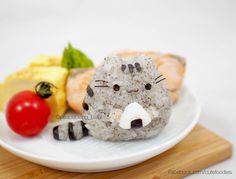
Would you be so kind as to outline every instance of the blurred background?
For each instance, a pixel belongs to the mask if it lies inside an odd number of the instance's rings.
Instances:
[[[187,71],[185,83],[191,87],[196,93],[202,105],[202,113],[200,119],[200,123],[232,142],[236,145],[236,114],[235,110],[236,90],[236,85],[234,77],[236,76],[236,1],[231,0],[194,0],[165,1],[149,0],[72,0],[68,1],[64,0],[24,0],[18,1],[10,0],[0,1],[0,80],[3,80],[5,76],[27,65],[34,56],[38,54],[61,54],[68,41],[83,51],[97,64],[103,60],[103,58],[112,52],[125,49],[136,50],[153,50],[161,52],[169,52],[178,54],[187,58]],[[234,158],[211,167],[210,169],[225,170],[232,170],[233,175],[213,175],[215,176],[199,175],[190,176],[187,178],[197,178],[201,177],[208,178],[234,178],[236,162]]]

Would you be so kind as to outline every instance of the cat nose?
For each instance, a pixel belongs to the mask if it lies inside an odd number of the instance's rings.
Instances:
[[[135,102],[133,103],[132,103],[127,106],[126,107],[120,118],[119,125],[121,128],[126,129],[131,129],[144,127],[148,125],[151,121],[151,117],[150,116],[144,108],[139,104]]]
[[[137,89],[133,89],[127,90],[128,93],[137,92],[140,90],[136,88]]]

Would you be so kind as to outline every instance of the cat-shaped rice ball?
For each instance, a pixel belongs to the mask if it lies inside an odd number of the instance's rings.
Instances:
[[[72,140],[77,140],[87,134],[99,139],[106,140],[116,141],[148,138],[158,134],[166,125],[171,113],[171,102],[168,91],[165,85],[164,78],[158,71],[151,58],[140,56],[124,59],[114,56],[106,58],[101,66],[97,68],[96,72],[87,88],[87,93],[83,103],[83,121],[66,124],[58,126],[53,129],[54,137],[59,140],[65,140],[68,138]]]

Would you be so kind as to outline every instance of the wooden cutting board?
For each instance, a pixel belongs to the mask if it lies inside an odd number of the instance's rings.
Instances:
[[[200,125],[197,125],[187,137],[173,148],[159,155],[140,164],[128,168],[115,171],[99,173],[75,173],[65,172],[47,168],[24,160],[13,155],[0,147],[0,179],[18,178],[22,179],[29,178],[77,178],[97,178],[101,179],[112,178],[126,179],[135,178],[151,178],[155,179],[164,178],[180,178],[194,171],[198,171],[228,158],[232,155],[232,144]],[[176,174],[176,171],[185,171],[181,174]]]

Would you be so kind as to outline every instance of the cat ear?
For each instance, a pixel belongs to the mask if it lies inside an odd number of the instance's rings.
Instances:
[[[109,56],[105,58],[104,59],[105,63],[119,64],[121,63],[122,59],[120,57],[116,56]]]
[[[120,65],[121,67],[122,59],[116,56],[109,56],[105,58],[103,63],[103,67],[105,71],[111,71],[117,69]]]
[[[151,57],[145,56],[140,56],[140,58],[142,62],[142,63],[145,67],[150,69],[155,68],[156,68],[156,66],[153,59]]]

